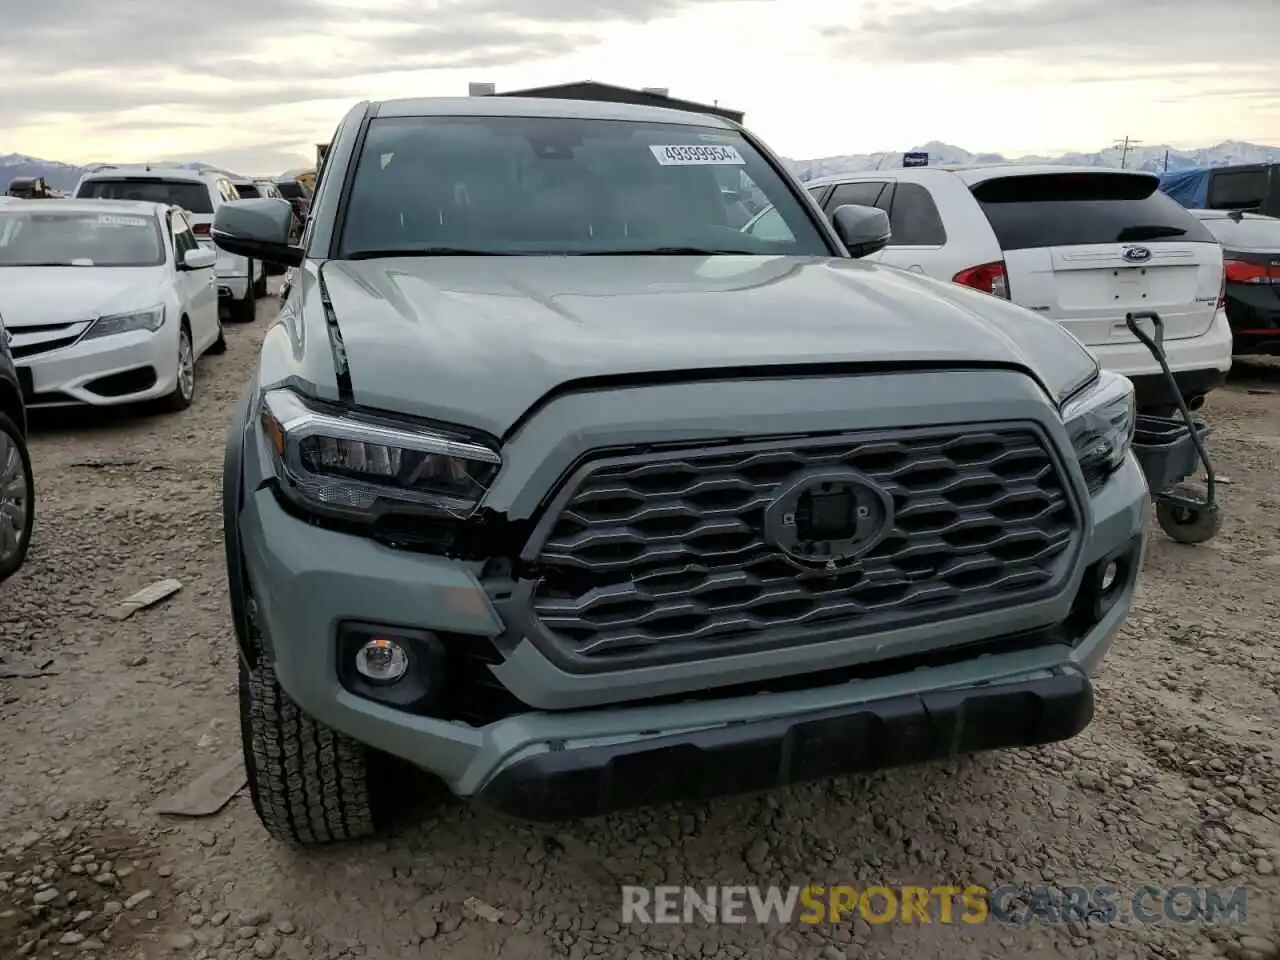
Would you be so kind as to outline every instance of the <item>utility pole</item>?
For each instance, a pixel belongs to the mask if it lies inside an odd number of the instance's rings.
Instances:
[[[1142,141],[1132,139],[1126,136],[1123,140],[1116,140],[1113,144],[1113,148],[1122,148],[1121,169],[1126,167],[1128,153],[1131,148],[1140,145]]]

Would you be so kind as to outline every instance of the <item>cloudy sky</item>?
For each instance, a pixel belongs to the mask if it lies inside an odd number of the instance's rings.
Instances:
[[[468,81],[491,81],[506,89],[581,79],[671,89],[671,95],[734,107],[779,151],[794,158],[903,149],[934,138],[975,150],[1017,154],[1099,149],[1125,134],[1146,142],[1195,147],[1233,138],[1280,145],[1280,0],[861,0],[108,0],[0,0],[0,150],[72,162],[177,158],[206,160],[250,172],[272,172],[305,163],[350,104],[362,98],[465,94]]]

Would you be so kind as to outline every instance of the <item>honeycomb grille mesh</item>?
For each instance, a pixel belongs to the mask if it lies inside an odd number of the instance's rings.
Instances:
[[[828,629],[884,630],[911,621],[961,615],[988,604],[1013,605],[1052,590],[1065,575],[1079,523],[1055,463],[1038,434],[1024,428],[925,434],[904,432],[679,450],[602,459],[576,479],[538,552],[539,581],[531,596],[533,614],[554,640],[576,655],[602,662],[612,657],[679,652],[694,657],[732,653],[744,643],[817,639]],[[825,574],[798,571],[764,537],[764,513],[781,487],[806,470],[851,467],[890,494],[896,507],[892,532],[848,572]]]

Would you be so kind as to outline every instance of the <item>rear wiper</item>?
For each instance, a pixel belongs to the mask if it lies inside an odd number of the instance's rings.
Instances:
[[[516,255],[508,252],[473,248],[449,247],[442,246],[395,249],[396,248],[358,250],[347,253],[344,259],[355,260],[442,256],[509,256]]]
[[[591,256],[643,256],[647,255],[700,256],[735,255],[755,255],[756,251],[740,249],[716,249],[710,248],[670,246],[662,247],[624,249],[593,251],[585,251],[578,255]]]

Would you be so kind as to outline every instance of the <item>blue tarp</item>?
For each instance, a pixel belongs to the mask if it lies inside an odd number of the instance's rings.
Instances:
[[[1159,182],[1159,189],[1171,197],[1181,205],[1190,209],[1206,209],[1208,201],[1208,191],[1210,176],[1213,167],[1199,167],[1168,172],[1162,175]]]

